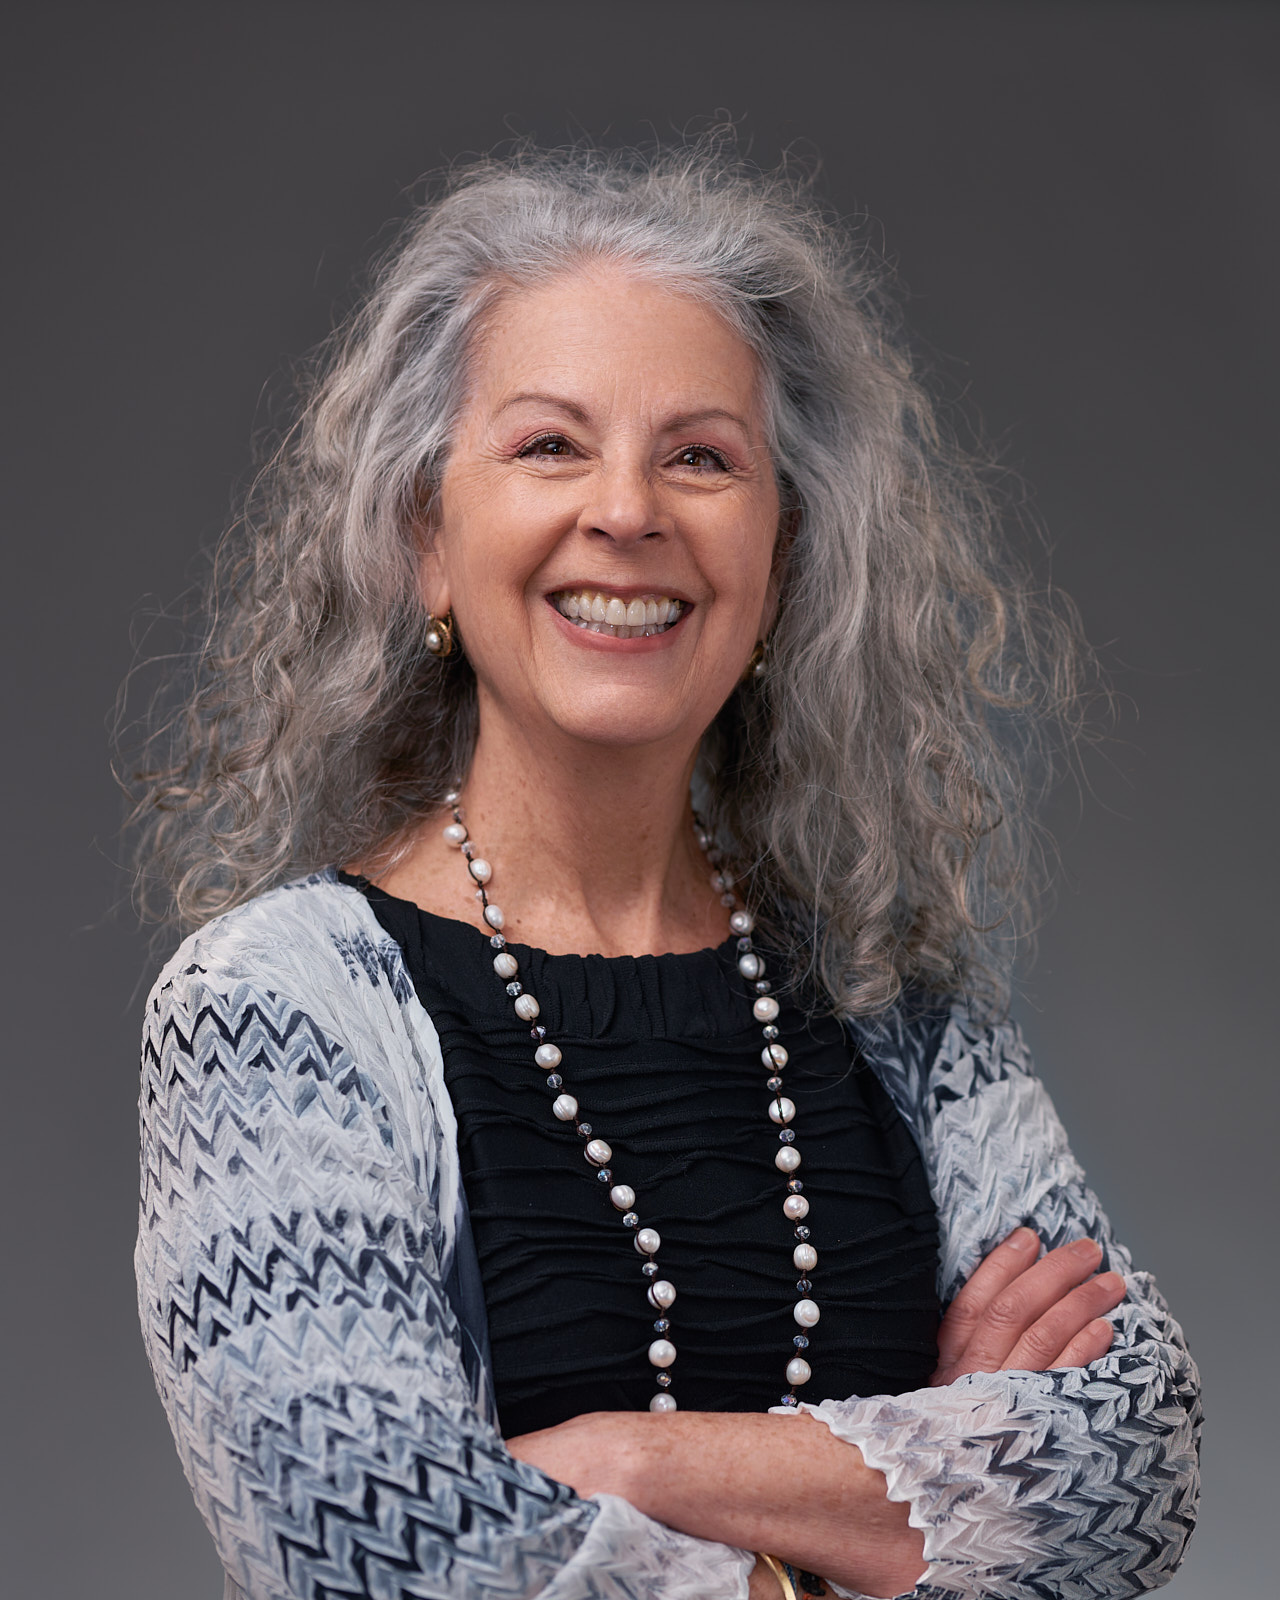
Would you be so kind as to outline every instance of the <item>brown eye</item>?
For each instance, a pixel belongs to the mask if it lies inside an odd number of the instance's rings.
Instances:
[[[681,449],[676,458],[677,465],[698,470],[728,470],[728,461],[717,451],[707,446],[691,446]]]
[[[545,435],[531,441],[520,449],[519,457],[561,458],[572,451],[568,441],[559,435]]]

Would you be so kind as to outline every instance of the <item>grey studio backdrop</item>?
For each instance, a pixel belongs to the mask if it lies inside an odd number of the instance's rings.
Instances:
[[[2,1593],[27,1600],[215,1600],[219,1566],[186,1490],[141,1350],[130,1267],[136,1190],[136,1039],[150,961],[118,867],[121,805],[106,764],[112,698],[132,659],[131,617],[181,596],[227,517],[284,369],[322,336],[421,173],[515,134],[641,138],[727,108],[765,163],[786,147],[823,156],[822,188],[841,211],[875,217],[898,264],[921,356],[1021,478],[1054,547],[1052,575],[1076,597],[1120,699],[1111,741],[1051,806],[1061,854],[1056,904],[1018,1008],[1083,1162],[1138,1261],[1155,1271],[1203,1366],[1208,1417],[1203,1525],[1168,1593],[1180,1600],[1271,1594],[1275,1411],[1274,775],[1276,226],[1280,12],[1261,6],[850,3],[438,4],[393,1],[117,4],[14,7],[6,25],[5,479],[6,815],[4,1218]]]

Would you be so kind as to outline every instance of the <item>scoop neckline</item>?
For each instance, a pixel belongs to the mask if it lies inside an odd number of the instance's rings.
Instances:
[[[602,963],[613,966],[642,962],[667,962],[688,963],[709,958],[728,961],[736,966],[737,935],[730,932],[719,945],[699,947],[695,950],[606,956],[598,952],[550,952],[538,946],[511,939],[507,939],[507,947],[538,959],[540,963]],[[427,910],[411,900],[391,894],[366,877],[336,868],[339,883],[368,895],[369,891],[381,900],[400,907],[443,929],[461,930],[464,937],[470,937],[489,948],[492,936],[473,923]]]

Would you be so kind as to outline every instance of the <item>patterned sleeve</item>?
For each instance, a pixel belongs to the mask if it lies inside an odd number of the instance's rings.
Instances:
[[[675,1533],[611,1496],[586,1501],[511,1456],[479,1407],[464,1368],[457,1322],[442,1284],[447,1243],[432,1193],[437,1184],[421,1115],[384,1072],[302,1007],[260,983],[172,964],[148,1003],[141,1092],[142,1190],[137,1265],[140,1311],[148,1354],[188,1480],[229,1576],[251,1600],[320,1600],[321,1596],[448,1597],[452,1600],[699,1600],[745,1596],[749,1556]]]
[[[1020,1222],[1037,1229],[1047,1249],[1088,1234],[1104,1246],[1103,1267],[1123,1274],[1128,1296],[1110,1316],[1116,1334],[1109,1354],[1086,1368],[970,1375],[950,1385],[897,1396],[828,1401],[810,1409],[887,1477],[891,1499],[910,1502],[912,1524],[923,1530],[929,1566],[915,1595],[962,1600],[1122,1600],[1162,1585],[1174,1573],[1194,1525],[1198,1496],[1199,1379],[1178,1327],[1148,1274],[1136,1271],[1083,1178],[1046,1092],[1032,1073],[1021,1037],[1011,1024],[984,1031],[956,1012],[946,1027],[936,1059],[912,1069],[908,1050],[890,1051],[886,1084],[920,1136],[938,1210],[941,1244],[940,1287],[946,1305],[986,1253]]]

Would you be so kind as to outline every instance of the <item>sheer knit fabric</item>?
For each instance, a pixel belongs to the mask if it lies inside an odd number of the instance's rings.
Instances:
[[[612,1495],[585,1499],[507,1454],[494,1414],[483,1297],[459,1171],[456,1124],[436,1028],[415,992],[400,952],[360,893],[327,871],[255,898],[190,936],[163,970],[146,1004],[140,1092],[141,1187],[136,1267],[143,1338],[183,1466],[227,1572],[229,1589],[259,1600],[368,1596],[384,1600],[745,1600],[751,1554],[671,1531]],[[1156,1286],[1114,1238],[1012,1025],[979,1026],[957,1005],[941,1020],[900,1008],[848,1025],[919,1147],[940,1226],[939,1297],[946,1304],[986,1252],[1019,1222],[1033,1225],[1048,1247],[1088,1234],[1128,1285],[1109,1355],[1083,1369],[983,1374],[898,1395],[830,1396],[809,1409],[881,1471],[924,1535],[926,1568],[917,1600],[1128,1600],[1162,1584],[1176,1568],[1196,1517],[1200,1409],[1196,1368]]]

